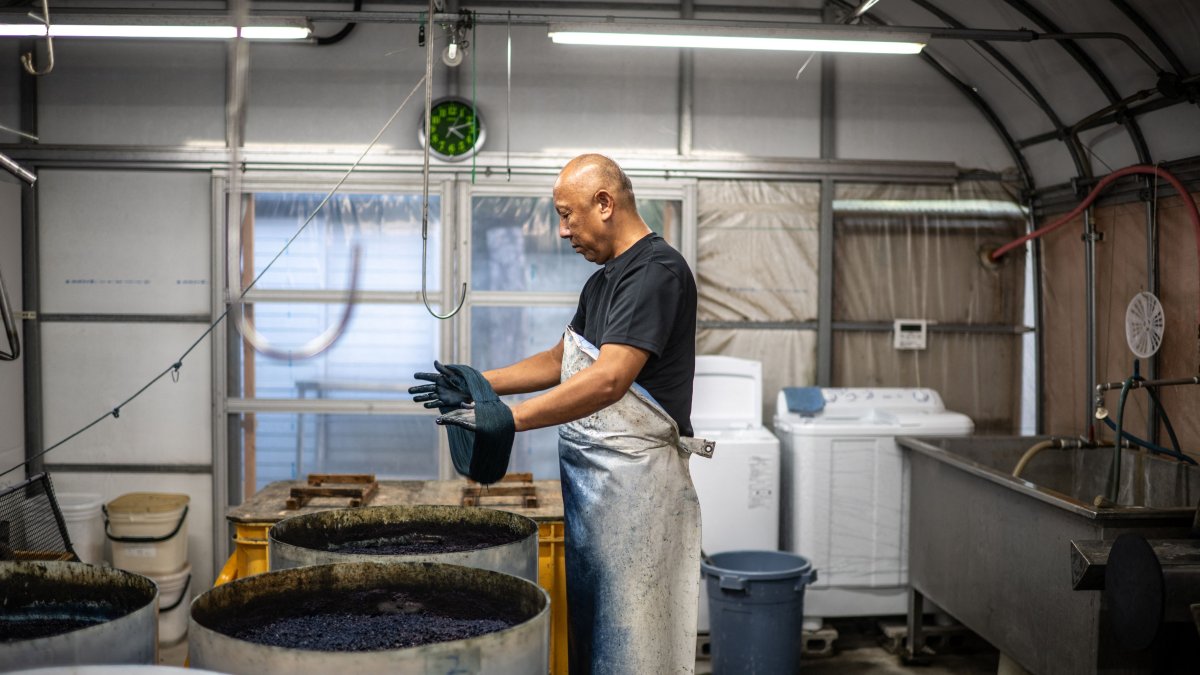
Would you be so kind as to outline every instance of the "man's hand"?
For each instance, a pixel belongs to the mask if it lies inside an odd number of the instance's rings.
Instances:
[[[409,388],[408,392],[414,395],[413,402],[423,402],[425,408],[460,407],[472,401],[468,388],[464,379],[438,362],[433,362],[438,373],[415,373],[414,377],[419,380],[426,380],[432,384],[420,385]]]
[[[458,426],[473,432],[476,431],[477,426],[476,421],[475,411],[473,407],[465,407],[447,413],[436,418],[435,421],[438,425],[451,425]]]

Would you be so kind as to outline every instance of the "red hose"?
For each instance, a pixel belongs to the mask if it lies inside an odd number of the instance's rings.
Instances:
[[[1007,253],[1029,241],[1040,237],[1065,225],[1089,207],[1108,186],[1121,177],[1134,174],[1157,175],[1169,183],[1182,198],[1195,231],[1198,264],[1200,261],[1200,210],[1193,198],[1178,178],[1168,171],[1160,167],[1147,165],[1133,165],[1116,171],[1103,178],[1073,210],[1051,223],[1010,242],[996,249],[989,256],[992,261],[997,261]],[[1200,321],[1200,308],[1198,308],[1198,321]]]

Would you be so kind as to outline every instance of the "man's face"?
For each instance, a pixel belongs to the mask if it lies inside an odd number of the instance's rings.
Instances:
[[[611,211],[604,208],[600,200],[595,199],[595,195],[573,183],[565,183],[561,179],[556,184],[553,192],[555,207],[560,219],[559,236],[569,241],[573,249],[592,263],[602,264],[611,259],[612,244],[606,214],[611,215]]]

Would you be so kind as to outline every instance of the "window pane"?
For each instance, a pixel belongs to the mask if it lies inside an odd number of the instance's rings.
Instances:
[[[407,388],[416,383],[412,376],[414,372],[428,372],[437,354],[441,324],[421,306],[402,305],[358,304],[341,340],[322,355],[308,360],[278,360],[254,353],[251,369],[243,371],[242,381],[253,377],[254,391],[244,391],[244,387],[231,387],[232,396],[269,398],[382,399],[408,400]],[[344,305],[317,303],[260,303],[252,304],[256,328],[277,347],[299,347],[340,319]]]
[[[531,291],[536,292],[578,290],[597,267],[575,252],[558,234],[558,217],[550,197],[474,197],[472,203],[472,287],[486,291]],[[673,245],[677,246],[682,202],[677,200],[645,199],[638,201],[639,212],[652,230],[661,234]]]
[[[553,346],[561,337],[566,325],[574,315],[574,308],[552,307],[474,307],[472,311],[472,365],[481,370],[505,366]],[[536,479],[558,479],[557,427],[517,433],[509,465],[509,472],[532,471]],[[505,397],[511,403],[528,398],[533,395]]]
[[[311,473],[374,473],[380,479],[436,479],[438,475],[438,428],[431,415],[372,415],[273,413],[249,413],[230,416],[230,428],[241,429],[242,457],[252,448],[255,459],[255,490],[273,481],[300,479]]]
[[[322,290],[348,288],[353,244],[362,245],[362,269],[359,287],[364,290],[419,290],[421,282],[421,237],[422,203],[420,195],[386,194],[338,194],[331,199],[308,226],[262,277],[255,288]],[[254,265],[256,273],[261,271],[295,233],[325,196],[317,193],[259,193],[254,196]],[[440,197],[431,195],[429,205],[428,250],[428,289],[440,289]]]
[[[472,199],[472,286],[476,289],[490,291],[557,291],[580,288],[597,267],[573,251],[569,244],[558,236],[558,217],[550,197],[477,197]]]

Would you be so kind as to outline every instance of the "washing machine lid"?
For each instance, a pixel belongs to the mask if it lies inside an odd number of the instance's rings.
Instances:
[[[697,356],[693,393],[691,420],[694,428],[712,429],[757,426],[762,425],[762,364],[758,361],[725,356],[704,355]]]
[[[781,391],[777,396],[776,428],[783,426],[794,432],[820,435],[856,432],[885,435],[968,434],[973,431],[973,424],[968,416],[946,410],[937,391],[926,388],[825,388],[821,390],[825,403],[824,409],[814,415],[802,415],[788,411],[785,394]]]

